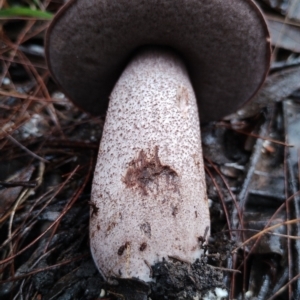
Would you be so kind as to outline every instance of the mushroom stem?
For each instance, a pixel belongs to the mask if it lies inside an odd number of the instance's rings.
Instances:
[[[139,52],[129,64],[117,82],[111,95],[93,182],[91,218],[90,224],[91,250],[96,264],[105,276],[120,276],[124,278],[135,277],[145,281],[151,281],[149,266],[169,256],[192,262],[201,255],[199,238],[209,234],[210,220],[207,200],[200,134],[199,116],[194,92],[185,66],[177,54],[162,48],[145,48]]]

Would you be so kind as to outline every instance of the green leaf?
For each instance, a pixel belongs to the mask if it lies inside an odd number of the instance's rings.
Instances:
[[[0,18],[5,18],[21,16],[22,17],[30,17],[38,19],[52,19],[53,15],[51,13],[39,10],[34,10],[29,8],[17,6],[9,8],[0,10]]]

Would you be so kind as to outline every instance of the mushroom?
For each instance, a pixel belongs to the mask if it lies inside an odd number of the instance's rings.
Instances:
[[[157,262],[172,256],[191,263],[201,255],[200,240],[209,236],[210,222],[201,145],[199,115],[202,122],[217,120],[237,109],[254,95],[262,84],[268,71],[270,59],[270,47],[268,31],[261,13],[251,0],[196,0],[130,0],[72,0],[61,9],[54,19],[48,31],[46,41],[47,61],[53,77],[75,104],[93,114],[102,114],[108,108],[93,181],[90,226],[91,252],[100,272],[106,277],[138,278],[145,281],[151,280],[149,267]]]

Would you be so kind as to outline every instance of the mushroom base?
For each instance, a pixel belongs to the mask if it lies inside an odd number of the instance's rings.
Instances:
[[[94,260],[100,271],[107,277],[138,278],[147,282],[151,280],[150,266],[171,256],[191,263],[201,256],[200,239],[208,237],[210,224],[201,145],[199,117],[195,95],[186,69],[180,58],[170,50],[150,47],[139,52],[129,64],[118,81],[111,95],[93,181],[90,229],[91,249]]]

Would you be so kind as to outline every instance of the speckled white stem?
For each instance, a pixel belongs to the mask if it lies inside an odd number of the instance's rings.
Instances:
[[[191,263],[201,255],[199,238],[209,234],[210,220],[206,192],[198,112],[195,96],[185,67],[178,56],[166,50],[158,49],[148,49],[140,52],[126,68],[112,92],[101,142],[93,181],[90,233],[92,255],[99,269],[106,277],[119,276],[126,278],[136,277],[145,281],[151,281],[149,266],[169,256],[175,257]]]

